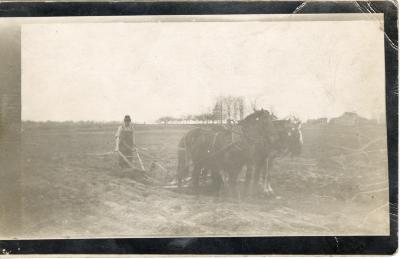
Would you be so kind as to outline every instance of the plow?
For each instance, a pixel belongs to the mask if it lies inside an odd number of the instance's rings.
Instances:
[[[135,167],[135,165],[120,151],[116,151],[118,155],[122,158],[133,171],[141,172],[142,173],[146,173],[146,170],[143,164],[143,162],[140,156],[139,152],[136,152],[136,156],[139,162],[140,166],[140,168]]]
[[[191,177],[184,178],[184,183],[180,186],[174,181],[167,183],[155,178],[151,173],[154,173],[155,169],[158,168],[164,173],[164,176],[166,176],[171,172],[162,163],[160,160],[151,154],[145,149],[137,146],[133,151],[134,152],[133,156],[128,156],[124,155],[121,151],[112,151],[100,153],[88,153],[87,156],[104,157],[111,156],[115,162],[119,162],[117,160],[119,157],[123,159],[128,166],[127,168],[121,169],[123,175],[133,179],[133,180],[147,184],[155,184],[163,188],[168,190],[186,193],[191,193],[192,189],[190,185]],[[207,188],[199,188],[205,193],[207,192]],[[146,160],[150,161],[147,167],[144,162]]]
[[[127,166],[127,168],[121,168],[122,173],[129,173],[134,178],[143,178],[147,183],[152,182],[160,182],[153,177],[149,174],[157,167],[167,174],[170,171],[164,167],[161,163],[157,162],[158,159],[144,151],[145,149],[138,147],[131,150],[135,153],[131,156],[127,156],[120,151],[113,151],[101,153],[90,153],[86,155],[93,156],[102,157],[109,156],[113,156],[114,160],[117,161],[117,157],[123,159]],[[143,161],[142,155],[146,157],[151,161],[150,165],[146,168],[145,164]]]

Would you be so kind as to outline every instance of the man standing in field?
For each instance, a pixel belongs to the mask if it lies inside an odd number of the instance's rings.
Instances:
[[[125,168],[129,167],[128,163],[126,161],[123,156],[125,157],[129,162],[132,162],[133,158],[133,152],[135,149],[135,141],[134,128],[129,115],[124,116],[124,124],[118,127],[118,129],[115,136],[116,138],[116,146],[115,151],[118,152],[118,151],[122,153],[123,157],[120,154],[119,159],[119,164],[121,168]]]

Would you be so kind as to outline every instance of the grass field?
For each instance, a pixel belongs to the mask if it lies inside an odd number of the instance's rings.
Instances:
[[[23,172],[22,176],[23,202],[23,238],[108,237],[145,236],[210,236],[233,235],[262,236],[297,235],[368,235],[387,234],[389,230],[387,163],[385,126],[343,127],[329,125],[303,127],[304,144],[302,156],[295,158],[279,158],[272,172],[272,183],[276,193],[275,197],[233,200],[225,197],[217,198],[204,195],[196,196],[172,191],[162,187],[174,178],[176,167],[176,149],[179,138],[189,130],[189,125],[161,127],[156,125],[137,127],[137,143],[141,148],[146,169],[154,160],[168,170],[156,168],[149,174],[161,184],[149,186],[136,181],[134,175],[129,172],[122,173],[118,168],[116,155],[111,153],[114,147],[115,126],[32,127],[26,124],[23,128]]]

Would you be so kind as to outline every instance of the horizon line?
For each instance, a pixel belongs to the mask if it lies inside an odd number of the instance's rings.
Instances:
[[[121,123],[124,121],[114,120],[83,120],[39,120],[21,119],[21,122],[27,122],[44,123],[48,122],[65,123],[69,122],[76,123],[106,123]],[[361,118],[364,118],[370,120],[380,120],[380,118],[370,118],[359,115],[357,112],[349,111],[347,112],[343,112],[341,115],[333,117],[324,117],[308,118],[303,121],[303,122],[307,122],[309,120],[325,119],[329,120],[343,116],[346,113],[354,113]],[[165,123],[153,121],[134,121],[131,123],[136,124],[163,124]],[[201,120],[186,120],[189,121],[197,121],[199,122]],[[177,124],[191,124],[189,123],[174,123]],[[177,121],[179,120],[171,120],[171,122]],[[218,121],[220,120],[216,120],[214,121]],[[166,124],[170,124],[172,123],[168,123]],[[280,119],[282,118],[277,118]],[[194,123],[197,124],[199,123]]]

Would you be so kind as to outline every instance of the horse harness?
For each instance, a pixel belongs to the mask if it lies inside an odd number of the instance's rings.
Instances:
[[[238,150],[242,150],[241,146],[240,148],[240,143],[242,143],[241,138],[239,137],[239,139],[234,139],[234,134],[238,136],[243,136],[245,136],[243,132],[240,130],[242,132],[238,132],[231,129],[227,129],[225,130],[230,131],[231,135],[230,142],[229,144],[223,147],[219,150],[217,151],[216,152],[215,147],[217,140],[218,136],[224,132],[217,132],[213,134],[213,139],[210,147],[208,150],[209,154],[211,152],[213,152],[214,155],[220,153],[233,146],[235,148]]]

